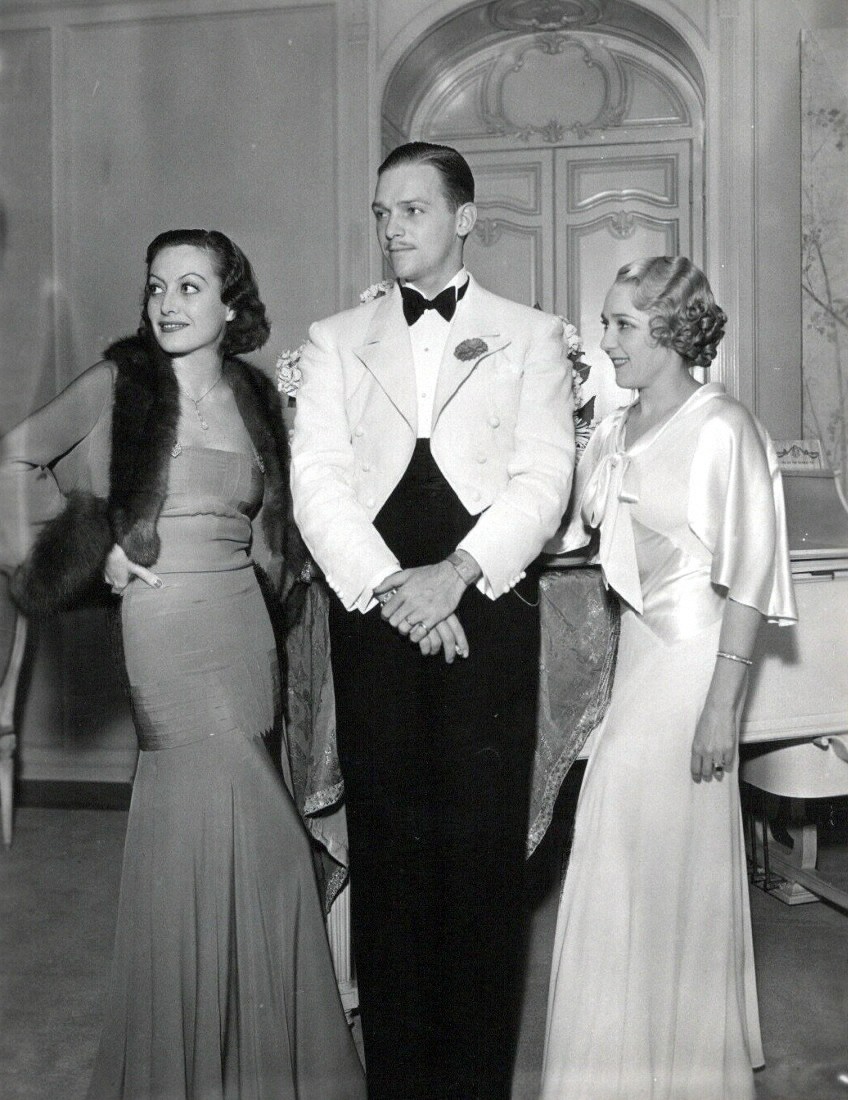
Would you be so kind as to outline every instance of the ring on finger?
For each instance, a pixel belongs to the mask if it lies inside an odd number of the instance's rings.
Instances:
[[[715,762],[713,766],[713,770],[716,774],[720,774],[724,772],[725,768],[724,764],[721,762]]]

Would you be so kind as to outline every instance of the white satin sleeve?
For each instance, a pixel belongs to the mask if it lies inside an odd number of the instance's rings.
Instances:
[[[793,589],[787,538],[783,487],[774,446],[764,429],[742,405],[729,398],[706,420],[700,431],[690,472],[687,516],[690,529],[712,554],[711,580],[736,602],[754,607],[772,622],[790,626],[798,617]]]

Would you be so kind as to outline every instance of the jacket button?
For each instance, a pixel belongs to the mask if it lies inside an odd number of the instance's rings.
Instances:
[[[500,421],[498,417],[493,415],[494,416],[489,417],[489,423],[491,427],[496,428],[500,425]]]
[[[477,457],[477,462],[480,464],[485,464],[487,461],[487,456],[484,454],[479,454]]]
[[[477,501],[481,500],[481,493],[478,491],[476,491],[472,493],[472,500]]]
[[[354,435],[361,438],[364,434],[364,430],[361,426],[357,426],[354,431]]]
[[[369,472],[371,469],[370,463],[365,462],[361,464],[361,470],[364,472]]]
[[[370,508],[375,505],[375,498],[371,497],[368,497],[365,502],[366,506]]]

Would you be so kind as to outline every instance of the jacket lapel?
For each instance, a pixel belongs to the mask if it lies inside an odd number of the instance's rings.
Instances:
[[[393,404],[408,423],[413,431],[417,432],[417,407],[414,380],[414,369],[409,331],[403,313],[399,289],[396,283],[393,290],[379,302],[364,343],[353,351],[375,378]]]
[[[508,346],[511,341],[501,335],[500,325],[494,312],[487,308],[486,293],[470,276],[470,283],[464,299],[459,303],[448,337],[438,375],[433,410],[432,425],[434,429],[441,413],[456,393],[478,366],[492,355]],[[470,358],[457,357],[456,348],[467,348]],[[478,347],[474,348],[471,342],[477,343]]]

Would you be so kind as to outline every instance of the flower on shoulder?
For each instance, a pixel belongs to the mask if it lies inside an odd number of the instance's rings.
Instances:
[[[564,324],[564,333],[566,341],[568,357],[573,359],[582,355],[583,349],[582,340],[575,325],[571,324],[566,318],[560,317]]]
[[[302,380],[302,373],[299,363],[306,344],[302,344],[294,350],[286,349],[280,353],[276,365],[275,377],[278,391],[290,398],[295,398]]]
[[[583,392],[583,384],[587,379],[592,366],[583,357],[583,344],[577,328],[566,318],[560,315],[560,320],[563,322],[567,356],[572,364],[572,384],[574,407],[574,419],[576,454],[577,461],[580,457],[594,431],[594,396],[584,403]]]
[[[360,293],[359,300],[361,304],[365,304],[388,294],[394,285],[392,280],[383,280],[370,286]]]
[[[479,338],[470,338],[459,343],[454,350],[454,357],[463,362],[468,362],[477,359],[486,354],[489,349],[485,341]]]

